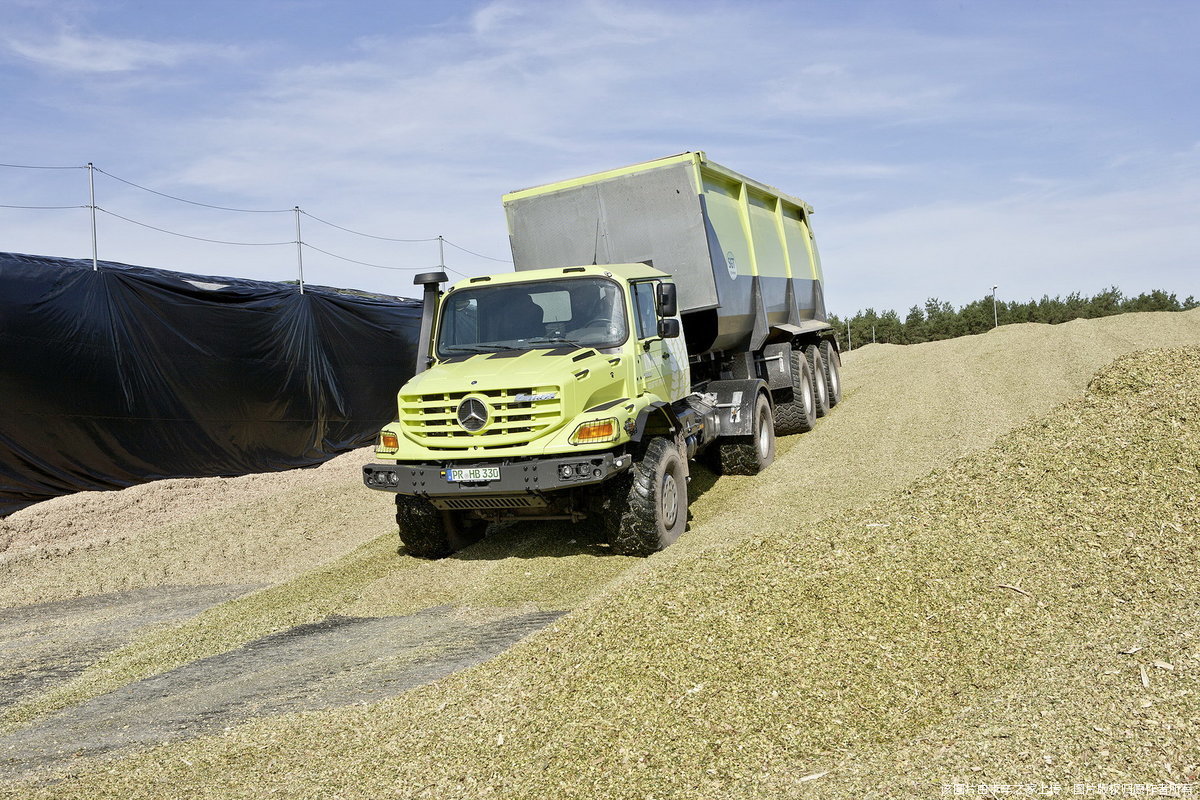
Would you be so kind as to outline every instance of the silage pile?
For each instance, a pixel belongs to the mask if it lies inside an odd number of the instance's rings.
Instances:
[[[754,493],[770,507],[726,512],[711,520],[730,544],[662,560],[489,664],[375,706],[263,720],[214,738],[164,747],[46,788],[37,797],[267,796],[336,797],[778,797],[813,792],[823,796],[936,795],[949,783],[1156,783],[1196,779],[1200,748],[1200,575],[1200,348],[1135,352],[1097,374],[1085,396],[1007,434],[993,446],[943,467],[878,502],[798,527],[812,499],[780,476]]]
[[[278,582],[337,558],[390,528],[389,497],[361,490],[361,465],[370,459],[369,449],[360,449],[313,468],[226,478],[174,479],[142,484],[118,491],[78,493],[41,502],[0,520],[0,608],[162,585],[235,583],[253,584]]]

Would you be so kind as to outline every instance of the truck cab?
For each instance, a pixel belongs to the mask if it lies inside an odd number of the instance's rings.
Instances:
[[[642,263],[548,269],[466,279],[437,294],[431,305],[430,346],[423,368],[399,391],[397,420],[382,429],[376,448],[377,463],[364,467],[364,481],[373,488],[396,491],[406,525],[412,529],[414,513],[425,512],[425,535],[406,543],[421,555],[446,554],[486,522],[519,516],[554,517],[579,521],[594,513],[588,493],[576,491],[607,482],[633,466],[629,444],[655,422],[649,413],[680,400],[691,391],[690,371],[671,277]]]

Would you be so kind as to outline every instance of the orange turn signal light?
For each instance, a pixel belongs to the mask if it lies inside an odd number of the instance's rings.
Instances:
[[[391,432],[382,432],[380,435],[380,450],[389,450],[394,452],[399,449],[398,434]]]
[[[614,418],[582,423],[576,429],[570,438],[570,443],[575,444],[601,442],[614,440],[618,438],[618,421]]]

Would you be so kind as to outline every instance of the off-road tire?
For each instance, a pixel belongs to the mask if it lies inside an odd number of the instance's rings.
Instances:
[[[725,475],[756,475],[773,462],[775,454],[776,427],[770,403],[765,394],[760,393],[757,398],[754,411],[752,431],[749,436],[728,437],[718,440],[715,446],[718,451],[720,470]]]
[[[824,361],[824,377],[826,382],[830,408],[835,407],[842,399],[842,389],[840,379],[840,355],[834,346],[830,341],[826,340],[820,344],[821,354]]]
[[[811,431],[816,421],[815,399],[808,359],[801,350],[792,350],[790,356],[790,364],[792,380],[792,400],[776,403],[774,414],[776,435],[787,435]]]
[[[454,552],[455,548],[451,543],[449,533],[441,512],[426,499],[398,494],[396,498],[396,519],[399,529],[399,536],[408,554],[419,558],[434,559],[444,558]]]
[[[803,348],[808,362],[813,385],[814,405],[817,418],[824,417],[830,410],[827,379],[824,361],[818,345],[809,345]]]
[[[623,555],[646,556],[663,549],[675,541],[687,526],[688,506],[686,468],[682,455],[673,440],[655,436],[629,470],[608,482],[604,487],[599,517],[612,552]]]

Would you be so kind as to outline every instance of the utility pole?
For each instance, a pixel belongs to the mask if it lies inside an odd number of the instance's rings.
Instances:
[[[299,206],[294,207],[295,220],[298,273],[299,293],[304,294],[304,278],[303,273],[302,250],[301,225],[300,220],[301,210]]]
[[[996,295],[996,291],[998,286],[991,287],[991,292],[993,301],[994,323],[994,328],[998,327],[998,317]]]
[[[89,187],[91,224],[92,252],[93,270],[98,272],[97,228],[96,227],[96,211],[94,181],[94,166],[92,162],[88,162],[87,166],[89,181]]]

